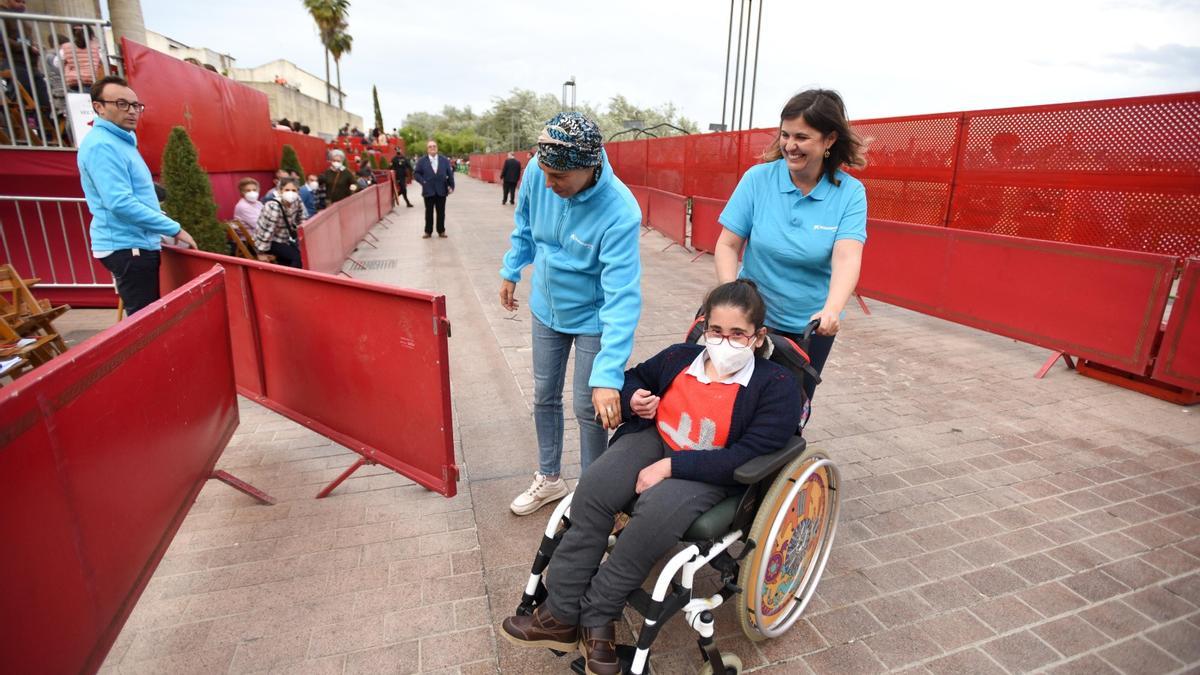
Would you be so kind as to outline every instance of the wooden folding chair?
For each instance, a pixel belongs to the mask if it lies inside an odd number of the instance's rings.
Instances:
[[[40,333],[51,338],[51,343],[58,353],[66,353],[67,346],[51,323],[70,309],[69,305],[52,306],[49,301],[36,299],[29,288],[37,283],[37,279],[22,279],[10,264],[0,264],[0,315],[11,329],[22,337],[29,337]]]
[[[269,262],[275,262],[275,256],[267,253],[259,253],[256,248],[252,251],[247,244],[253,245],[254,240],[245,224],[240,221],[235,220],[227,223],[228,227],[227,235],[235,244],[238,249],[239,256],[251,260],[261,260]]]
[[[52,343],[57,335],[20,336],[6,321],[0,319],[0,353],[8,357],[19,356],[29,361],[32,366],[40,365],[52,359],[56,354],[55,347]],[[18,346],[18,342],[24,337],[32,338],[35,342],[22,346]]]
[[[11,71],[7,69],[0,71],[0,79],[6,80],[7,84],[15,86],[19,104],[16,98],[11,99],[5,97],[6,113],[17,137],[10,140],[15,144],[24,145],[26,140],[24,130],[28,125],[27,115],[32,114],[41,117],[43,113],[35,106],[33,98]],[[29,128],[28,142],[34,146],[42,146],[46,144],[36,128]],[[24,107],[24,115],[21,108],[22,103]]]

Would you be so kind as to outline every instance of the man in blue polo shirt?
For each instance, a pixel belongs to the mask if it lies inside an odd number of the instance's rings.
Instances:
[[[135,130],[144,107],[125,80],[110,75],[95,83],[91,89],[91,100],[96,116],[93,128],[80,144],[77,160],[83,189],[92,218],[90,236],[93,254],[113,275],[127,315],[131,315],[160,297],[159,278],[161,236],[169,236],[195,249],[195,241],[179,224],[162,213],[150,171],[138,151]]]

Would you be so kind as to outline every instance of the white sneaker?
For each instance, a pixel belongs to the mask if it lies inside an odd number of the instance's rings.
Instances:
[[[513,500],[509,508],[517,515],[530,515],[548,503],[561,499],[568,495],[570,490],[565,481],[560,477],[551,481],[541,473],[536,473],[533,482],[529,488]]]

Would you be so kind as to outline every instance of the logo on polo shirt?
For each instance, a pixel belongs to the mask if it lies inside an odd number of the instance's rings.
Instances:
[[[837,226],[814,225],[813,228],[814,231],[837,231]]]
[[[593,249],[593,245],[580,239],[576,234],[572,233],[570,237],[570,240],[589,249]]]

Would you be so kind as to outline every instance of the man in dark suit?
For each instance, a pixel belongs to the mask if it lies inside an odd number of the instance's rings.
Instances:
[[[397,147],[391,163],[397,184],[399,197],[402,197],[408,208],[413,206],[407,196],[407,185],[409,173],[412,170],[407,158],[399,147]]]
[[[516,159],[513,152],[509,152],[501,170],[500,177],[502,182],[503,188],[502,204],[509,203],[515,204],[515,197],[516,187],[521,175],[521,168],[519,160]]]
[[[431,238],[433,230],[435,210],[438,236],[442,238],[447,237],[445,230],[445,207],[447,196],[454,192],[454,175],[449,160],[438,154],[438,147],[436,141],[430,139],[427,143],[427,154],[418,160],[414,172],[414,178],[422,187],[422,195],[425,207],[425,230],[423,238]]]

